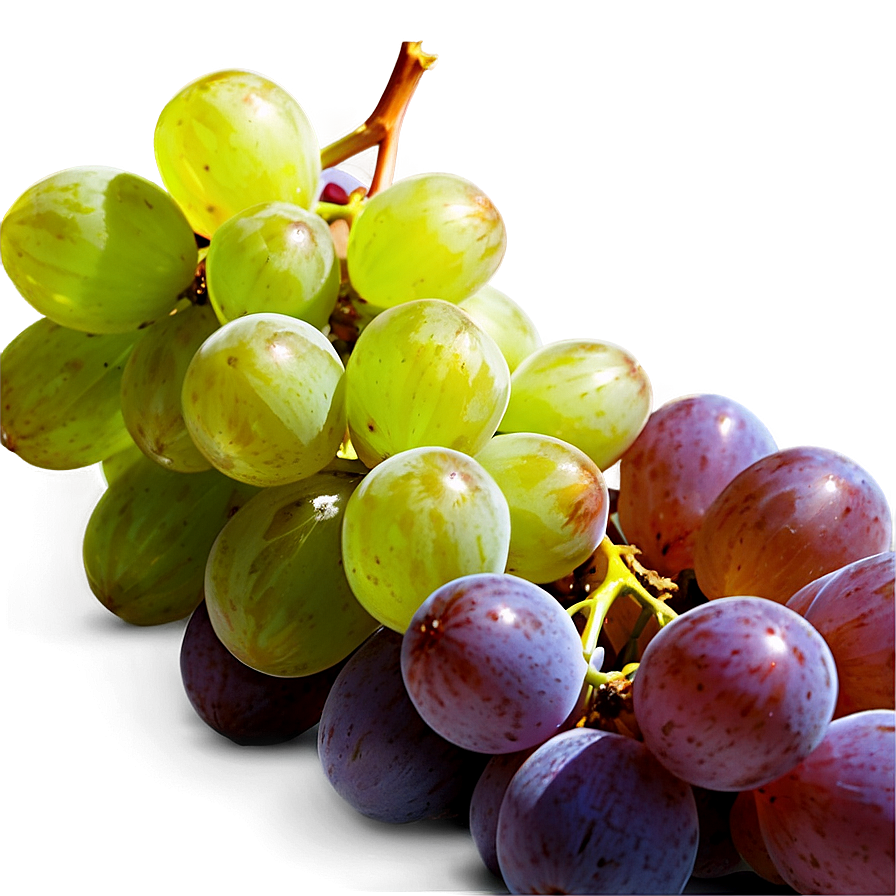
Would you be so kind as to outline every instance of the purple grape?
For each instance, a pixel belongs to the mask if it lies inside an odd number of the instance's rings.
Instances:
[[[698,843],[698,819],[692,788],[663,768],[641,742],[618,734],[577,727],[556,736],[538,748],[512,777],[500,808],[497,833],[497,853],[501,873],[511,893],[681,893],[694,866]]]
[[[641,550],[641,563],[663,575],[675,577],[682,569],[693,568],[696,533],[707,510],[718,495],[738,473],[759,459],[777,450],[774,438],[762,422],[746,408],[731,399],[715,394],[699,394],[670,401],[652,413],[643,429],[621,460],[618,516],[627,540]]]
[[[363,815],[385,822],[398,824],[467,813],[470,794],[487,759],[450,744],[426,725],[409,699],[402,680],[400,664],[401,635],[384,628],[374,633],[348,660],[336,680],[324,706],[318,731],[318,752],[324,772],[337,793]]]
[[[894,835],[894,783],[896,748],[896,715],[893,710],[867,710],[832,721],[820,746],[791,772],[756,791],[756,806],[762,835],[774,864],[786,882],[800,893],[863,894],[894,893]]]
[[[327,695],[341,665],[301,678],[277,678],[251,669],[233,656],[220,641],[211,625],[204,600],[192,614],[185,630],[180,653],[180,666],[183,684],[189,701],[200,718],[215,731],[241,745],[257,745],[279,743],[292,739],[317,724]]]
[[[666,624],[645,648],[633,685],[634,712],[646,745],[666,768],[692,785],[723,791],[740,791],[760,786],[789,771],[820,743],[834,712],[837,693],[837,677],[834,659],[822,636],[798,614],[773,601],[755,597],[731,597],[700,605]]]
[[[704,517],[696,538],[694,568],[700,589],[708,599],[734,595],[755,595],[786,603],[799,589],[821,576],[854,561],[890,549],[893,534],[891,512],[881,488],[866,471],[850,459],[824,448],[798,447],[776,452],[759,460],[738,474],[714,501]]]
[[[543,589],[521,578],[504,574],[480,573],[455,579],[435,590],[416,611],[405,633],[402,648],[402,671],[410,698],[428,724],[447,739],[467,749],[493,754],[519,751],[545,741],[564,723],[579,698],[587,669],[579,633],[563,607]]]

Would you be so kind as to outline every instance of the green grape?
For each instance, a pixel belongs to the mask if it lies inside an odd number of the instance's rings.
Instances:
[[[285,201],[308,209],[314,200],[321,171],[319,145],[313,128],[301,107],[283,88],[254,72],[231,70],[209,74],[189,84],[167,103],[158,119],[154,136],[155,158],[164,184],[182,207],[195,231],[210,238],[221,224],[244,209],[262,202]]]
[[[334,458],[346,433],[344,367],[334,348],[321,331],[304,321],[276,313],[255,313],[224,324],[203,343],[191,361],[184,378],[182,404],[185,422],[193,441],[213,466],[235,479],[258,486],[274,486],[296,481],[318,472]]]
[[[118,450],[102,460],[100,470],[107,487],[117,480],[130,466],[139,461],[146,459],[146,454],[130,439],[127,447]]]
[[[488,283],[470,297],[458,303],[459,307],[468,314],[495,340],[502,352],[512,373],[525,358],[541,346],[541,339],[533,322],[521,307],[506,295]]]
[[[483,572],[504,573],[510,540],[510,514],[507,501],[495,482],[480,464],[464,453],[441,447],[420,447],[391,456],[368,473],[348,501],[343,524],[342,551],[346,574],[356,598],[368,612],[386,626],[403,633],[420,604],[437,588],[460,576]]]
[[[0,250],[5,269],[22,296],[42,314],[61,325],[91,333],[116,333],[138,329],[169,313],[194,278],[198,255],[193,231],[176,203],[160,187],[136,175],[104,167],[79,167],[57,172],[29,188],[11,207],[0,226]]]
[[[545,435],[526,433],[509,433],[494,437],[476,456],[476,460],[490,473],[507,499],[511,518],[511,537],[506,571],[535,583],[549,583],[570,574],[590,557],[605,535],[609,512],[609,494],[602,472],[586,454],[568,443]]]
[[[201,345],[219,326],[211,307],[191,305],[160,321],[146,331],[137,343],[124,369],[121,384],[121,405],[125,423],[132,438],[147,456],[171,470],[182,472],[194,472],[209,469],[210,463],[195,445],[187,430],[182,414],[181,395],[183,380],[192,357]]]
[[[652,400],[652,388],[646,374],[632,355],[618,346],[594,340],[566,340],[538,348],[514,372],[511,379],[511,398],[498,430],[502,432],[530,432],[550,435],[570,443],[586,453],[601,470],[606,470],[618,460],[639,434],[649,416]]]
[[[369,303],[382,309],[415,299],[437,298],[456,303],[468,297],[485,284],[498,268],[506,249],[506,234],[503,221],[497,209],[479,188],[464,179],[448,174],[423,174],[401,180],[369,199],[351,228],[347,251],[348,274],[354,289]]]
[[[346,366],[346,410],[352,444],[360,459],[370,467],[389,456],[409,448],[436,445],[474,454],[494,435],[510,395],[510,373],[499,348],[487,333],[456,306],[440,300],[417,300],[382,312],[362,331]]]
[[[112,481],[94,509],[87,524],[83,544],[83,560],[88,582],[94,594],[105,607],[127,622],[138,625],[156,625],[188,616],[202,600],[205,562],[214,540],[227,521],[257,490],[238,483],[214,470],[186,475],[169,471],[144,456],[127,467]]]
[[[255,312],[278,312],[302,319],[321,329],[325,327],[335,306],[340,285],[339,262],[330,229],[321,217],[296,205],[276,202],[253,206],[233,216],[216,231],[211,241],[206,261],[206,274],[210,301],[221,323]]]
[[[341,529],[346,502],[363,477],[343,472],[323,472],[292,484],[266,489],[254,497],[222,530],[208,557],[205,584],[206,603],[214,630],[230,652],[247,665],[263,673],[284,677],[305,676],[331,667],[346,657],[379,626],[357,602],[345,577],[340,546]]]
[[[93,335],[63,327],[45,317],[31,325],[13,339],[0,355],[2,424],[0,430],[3,445],[33,466],[59,470],[79,468],[96,463],[124,448],[131,442],[121,414],[119,394],[122,371],[139,333]]]

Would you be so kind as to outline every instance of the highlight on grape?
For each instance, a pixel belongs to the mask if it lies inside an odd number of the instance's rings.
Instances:
[[[40,317],[2,352],[2,445],[29,464],[55,471],[100,464],[107,487],[85,527],[82,558],[89,585],[103,607],[134,626],[156,626],[188,618],[180,656],[181,679],[197,720],[240,745],[284,742],[316,727],[320,768],[339,799],[380,823],[407,824],[454,816],[470,825],[470,850],[513,893],[679,893],[693,880],[750,874],[755,891],[786,885],[799,893],[894,893],[894,563],[892,510],[878,484],[852,460],[819,446],[779,448],[771,431],[734,397],[697,393],[654,407],[651,381],[631,350],[586,333],[545,345],[525,309],[490,283],[508,248],[503,217],[483,189],[454,173],[425,173],[394,180],[397,134],[417,84],[436,59],[407,41],[376,109],[357,129],[322,149],[302,108],[282,87],[255,73],[222,70],[185,86],[159,114],[153,148],[165,190],[131,173],[100,166],[69,168],[28,187],[5,215],[0,230],[3,268]],[[371,183],[359,183],[338,166],[370,148],[377,151]],[[619,461],[619,489],[608,487],[604,472]]]

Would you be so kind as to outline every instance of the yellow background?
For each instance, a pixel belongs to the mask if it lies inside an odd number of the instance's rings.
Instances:
[[[235,66],[259,69],[286,84],[306,107],[325,145],[352,129],[373,107],[401,39],[421,39],[440,63],[421,83],[405,120],[398,175],[448,170],[472,178],[494,198],[509,228],[509,250],[495,281],[529,309],[547,341],[584,335],[608,338],[634,351],[651,375],[657,403],[684,391],[724,390],[764,415],[782,444],[829,444],[858,459],[893,496],[896,92],[896,7],[890,2],[403,2],[2,2],[2,6],[0,155],[3,211],[30,182],[59,167],[86,162],[112,163],[156,179],[151,148],[153,122],[163,101],[187,81],[211,69]],[[83,589],[77,564],[78,537],[98,487],[91,471],[63,476],[29,470],[3,452],[3,764],[2,891],[9,893],[483,889],[495,885],[470,859],[469,845],[453,828],[384,830],[341,809],[313,773],[313,741],[303,741],[296,755],[244,755],[211,741],[183,709],[173,666],[180,629],[131,633],[100,613]],[[3,277],[2,338],[5,343],[32,315]]]

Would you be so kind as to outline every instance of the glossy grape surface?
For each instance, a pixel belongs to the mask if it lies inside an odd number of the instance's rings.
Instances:
[[[646,745],[664,766],[690,784],[721,791],[738,791],[757,787],[787,772],[819,744],[832,717],[837,696],[837,675],[833,655],[821,635],[798,614],[772,601],[756,597],[730,597],[693,608],[661,628],[644,650],[633,686],[634,712]]]
[[[778,449],[770,432],[758,418],[740,404],[720,395],[702,394],[672,400],[652,413],[641,432],[621,460],[618,514],[626,539],[641,550],[641,563],[663,575],[673,577],[682,570],[692,568],[696,532],[709,506],[734,476],[759,459]]]
[[[403,633],[416,610],[436,588],[460,576],[482,572],[504,572],[510,540],[510,514],[506,499],[490,475],[471,457],[447,448],[427,447],[405,451],[389,458],[366,475],[346,506],[342,537],[342,550],[347,578],[359,602],[381,623]]]
[[[345,434],[344,367],[332,345],[320,331],[306,322],[282,314],[260,313],[238,318],[222,326],[200,346],[187,369],[182,390],[182,406],[187,428],[198,448],[213,466],[237,480],[264,487],[294,482],[320,471],[335,455]]]
[[[106,608],[129,623],[141,625],[159,624],[187,617],[202,599],[205,562],[213,542],[231,515],[254,494],[257,490],[233,481],[214,470],[190,474],[171,472],[144,456],[122,471],[99,500],[88,521],[83,542],[83,560],[88,582],[94,594]]]
[[[5,270],[24,298],[45,316],[62,325],[91,333],[115,333],[135,330],[166,315],[193,280],[198,254],[191,227],[173,199],[156,185],[136,175],[106,167],[82,167],[60,171],[31,186],[9,209],[0,228],[0,252]]]
[[[271,312],[286,314],[306,321],[319,328],[325,327],[336,302],[339,286],[339,264],[329,227],[321,217],[296,205],[280,201],[253,206],[236,214],[221,225],[212,238],[206,260],[206,270],[209,298],[219,321],[223,323],[248,313]]]
[[[694,865],[698,841],[698,820],[692,789],[663,768],[641,742],[621,735],[581,727],[559,734],[535,751],[513,776],[500,809],[497,834],[497,854],[502,875],[511,893],[681,893]],[[636,818],[635,828],[629,832],[625,825]]]
[[[402,670],[408,693],[424,720],[443,737],[468,749],[491,754],[514,752],[542,743],[557,732],[578,701],[587,668],[580,637],[570,616],[553,597],[533,583],[511,575],[483,574],[459,577],[434,591],[416,611],[403,637]]]
[[[889,551],[856,561],[825,577],[810,603],[800,612],[823,636],[831,649],[838,669],[839,689],[835,718],[866,709],[894,709],[896,702],[894,691],[894,676],[896,672],[896,595],[894,585],[896,578],[895,552]],[[802,605],[804,588],[786,604],[791,608]]]
[[[363,331],[346,365],[346,401],[347,419],[353,445],[361,460],[370,467],[401,451],[422,446],[442,446],[475,455],[494,434],[510,396],[510,374],[502,354],[492,338],[457,307],[444,301],[422,300],[400,305],[378,315]]]
[[[542,345],[541,338],[534,323],[522,307],[505,294],[490,284],[486,284],[468,298],[457,304],[466,313],[492,337],[502,351],[511,373],[516,369],[523,360]]]
[[[353,287],[366,302],[382,309],[416,299],[441,299],[455,303],[467,298],[486,283],[499,266],[506,247],[505,227],[498,210],[480,189],[465,179],[449,174],[419,174],[398,181],[369,199],[350,231],[347,254],[348,273]]]
[[[57,470],[73,469],[96,463],[128,446],[131,442],[122,416],[119,395],[122,373],[138,333],[94,336],[61,326],[44,317],[25,329],[9,343],[0,355],[0,405],[2,412],[0,436],[3,446],[34,466]]]
[[[574,446],[549,436],[527,433],[509,433],[496,436],[476,455],[476,459],[493,477],[507,499],[511,517],[511,538],[506,571],[536,583],[548,583],[567,575],[590,557],[605,535],[609,511],[608,490],[602,473],[590,458]]]
[[[131,437],[146,455],[168,469],[188,473],[209,469],[211,465],[192,440],[183,417],[181,398],[183,382],[188,366],[199,347],[218,327],[217,319],[209,306],[192,305],[161,320],[144,332],[131,353],[122,375],[120,397],[122,414]]]
[[[354,597],[345,576],[340,549],[341,528],[346,504],[359,482],[357,475],[339,472],[322,472],[293,484],[265,489],[251,500],[222,530],[209,553],[205,576],[206,604],[214,629],[228,650],[249,666],[266,674],[288,677],[308,675],[332,667],[347,656],[379,625],[363,610]]]
[[[231,70],[206,75],[183,88],[162,110],[155,128],[154,143],[156,160],[164,185],[181,206],[195,231],[210,238],[221,224],[244,209],[262,202],[282,201],[309,208],[315,198],[321,168],[318,141],[311,124],[299,104],[280,86],[254,72]]]
[[[891,512],[882,490],[867,472],[851,460],[827,448],[799,447],[779,451],[760,459],[737,475],[714,501],[704,517],[695,542],[694,568],[701,591],[709,598],[743,594],[758,595],[784,604],[804,585],[855,560],[890,549],[893,534]]]
[[[847,893],[885,894],[894,892],[894,834],[894,777],[896,773],[896,728],[893,710],[871,710],[843,717],[832,722],[820,746],[793,771],[755,792],[760,829],[776,868],[787,883],[800,893],[842,894]]]
[[[230,653],[217,637],[211,625],[204,601],[193,612],[185,629],[180,652],[180,669],[184,689],[191,705],[203,722],[220,734],[241,745],[265,745],[288,741],[317,724],[331,686],[341,666],[300,678],[279,678],[263,674],[246,666]]]
[[[339,795],[361,814],[387,823],[399,824],[466,813],[472,787],[486,759],[468,752],[443,739],[425,724],[409,699],[402,680],[400,664],[401,636],[388,629],[380,629],[349,658],[336,680],[324,706],[318,732],[318,752],[325,775]]]
[[[616,345],[594,340],[566,340],[541,347],[528,356],[511,375],[511,398],[499,427],[500,432],[533,432],[553,436],[570,443],[586,453],[604,471],[619,459],[639,434],[651,410],[652,389],[645,372],[630,353]]]

